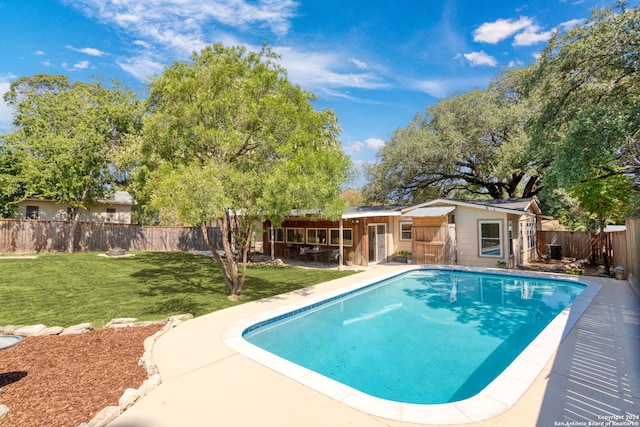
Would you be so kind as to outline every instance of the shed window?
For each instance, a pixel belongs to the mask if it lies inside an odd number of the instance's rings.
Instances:
[[[286,242],[289,243],[304,243],[304,228],[287,228],[286,233]]]
[[[502,257],[502,227],[501,221],[479,221],[480,252],[480,256]]]
[[[323,245],[327,243],[327,229],[319,229],[309,228],[305,231],[307,232],[306,242],[309,244],[323,244]]]
[[[109,221],[115,221],[116,213],[116,209],[114,208],[106,208],[107,217]]]
[[[39,207],[40,206],[26,206],[26,218],[28,219],[37,220],[40,218]]]
[[[269,242],[284,242],[284,232],[283,228],[269,228]]]
[[[352,229],[350,228],[343,228],[343,246],[353,246]],[[338,229],[330,229],[330,246],[339,246],[339,242],[340,230]]]
[[[411,241],[412,239],[412,223],[400,223],[401,232],[400,239],[400,240],[407,241]]]
[[[527,233],[527,239],[528,249],[532,249],[536,247],[537,245],[537,241],[536,236],[537,238],[536,229],[536,225],[534,221],[527,221],[526,225]]]

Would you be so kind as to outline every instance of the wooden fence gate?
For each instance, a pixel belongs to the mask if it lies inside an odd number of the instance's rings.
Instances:
[[[453,239],[452,239],[446,224],[439,226],[414,226],[412,229],[413,240],[412,245],[412,251],[413,263],[418,264],[432,264],[449,265],[454,264],[455,259]]]

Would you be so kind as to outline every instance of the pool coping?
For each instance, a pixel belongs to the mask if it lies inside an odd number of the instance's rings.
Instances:
[[[416,266],[400,272],[396,271],[374,277],[300,301],[262,312],[235,322],[224,330],[222,338],[225,345],[244,356],[288,377],[354,409],[376,416],[397,421],[424,424],[462,424],[486,420],[501,414],[513,406],[530,387],[557,350],[560,344],[603,287],[582,277],[525,271],[451,266]],[[510,276],[541,278],[573,282],[587,287],[561,312],[539,334],[501,374],[478,394],[465,400],[443,404],[413,404],[389,401],[369,395],[279,357],[248,342],[242,337],[243,331],[256,324],[286,314],[359,289],[406,272],[421,269],[446,270],[489,273]]]

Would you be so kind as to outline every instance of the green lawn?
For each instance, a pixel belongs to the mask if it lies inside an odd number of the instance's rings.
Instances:
[[[28,325],[41,323],[50,326],[68,326],[89,321],[96,327],[101,327],[111,319],[121,317],[135,317],[141,320],[155,320],[178,314],[189,313],[198,316],[238,304],[227,299],[228,291],[219,268],[208,256],[174,252],[136,252],[134,257],[116,258],[102,257],[95,253],[53,254],[39,254],[37,259],[10,259],[0,256],[0,325]],[[265,267],[249,267],[243,295],[250,301],[276,295],[352,274],[353,271],[317,270],[288,267]]]

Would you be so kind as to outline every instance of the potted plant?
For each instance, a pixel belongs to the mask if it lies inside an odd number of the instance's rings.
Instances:
[[[346,262],[346,265],[349,266],[353,265],[353,263],[355,256],[355,251],[351,250],[348,254]]]
[[[506,268],[507,264],[507,262],[505,261],[498,261],[497,263],[497,267],[500,268]]]
[[[409,262],[410,256],[411,258],[411,253],[405,250],[404,250],[397,252],[392,255],[393,260],[396,262],[406,263]]]

